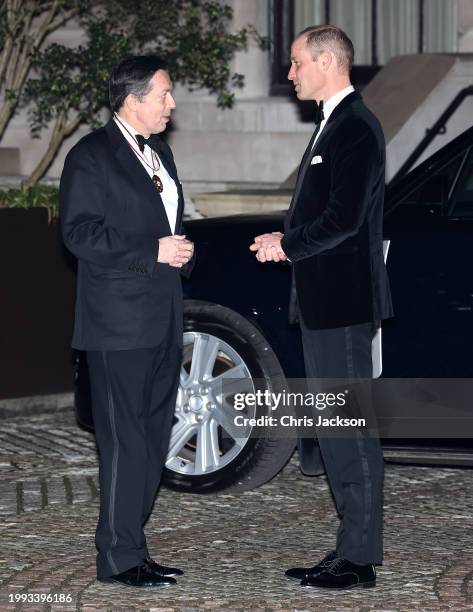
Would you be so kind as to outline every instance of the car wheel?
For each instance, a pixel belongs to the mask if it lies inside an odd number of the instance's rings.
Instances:
[[[164,479],[166,486],[183,491],[201,493],[221,491],[232,492],[252,489],[270,480],[283,468],[293,453],[296,440],[276,438],[270,428],[258,427],[257,438],[248,431],[232,435],[233,417],[237,414],[228,400],[228,379],[238,379],[232,386],[231,392],[253,392],[258,388],[276,392],[284,389],[286,380],[278,359],[265,338],[255,326],[236,312],[216,304],[188,300],[184,307],[184,336],[182,364],[177,402]],[[254,408],[253,413],[244,416],[256,417],[270,413],[270,408]],[[222,394],[222,380],[226,380],[225,386]]]

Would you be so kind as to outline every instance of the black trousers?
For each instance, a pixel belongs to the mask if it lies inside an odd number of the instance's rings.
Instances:
[[[318,435],[318,443],[338,512],[341,520],[337,535],[336,549],[339,556],[359,564],[381,564],[383,556],[382,526],[383,520],[383,488],[384,462],[379,439],[371,435],[364,435],[353,427],[346,437]],[[362,378],[367,379],[372,377],[371,344],[374,326],[370,323],[335,329],[309,330],[300,319],[307,379],[343,378],[352,381]]]
[[[168,334],[159,346],[152,348],[117,351],[89,351],[87,355],[91,387],[95,432],[99,455],[100,513],[96,532],[97,562],[97,577],[102,578],[122,572],[141,563],[149,555],[144,530],[144,526],[152,510],[157,493],[168,449],[178,386],[181,357],[181,349],[176,337],[175,326],[170,324]]]

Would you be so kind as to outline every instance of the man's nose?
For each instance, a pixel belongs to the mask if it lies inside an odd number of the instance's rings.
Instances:
[[[291,66],[289,70],[287,78],[289,79],[287,80],[294,80],[295,76],[293,66]]]
[[[169,92],[168,97],[168,104],[169,108],[173,109],[176,108],[176,103],[172,95]]]

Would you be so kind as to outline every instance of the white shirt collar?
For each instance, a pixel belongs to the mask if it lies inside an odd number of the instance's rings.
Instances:
[[[354,91],[355,91],[353,85],[349,85],[332,96],[326,101],[324,101],[323,108],[324,116],[324,120],[327,121],[329,117],[337,105],[347,96]]]
[[[114,120],[117,125],[127,140],[131,142],[136,146],[136,142],[134,138],[136,134],[140,134],[141,133],[129,124],[121,117],[118,117],[115,113]]]
[[[142,153],[138,153],[135,137],[139,132],[120,117],[118,119],[115,114],[114,119],[117,126],[134,151],[139,161],[150,178],[156,173],[161,178],[163,185],[163,190],[160,194],[172,233],[175,232],[179,200],[179,196],[176,184],[173,178],[171,177],[162,163],[157,152],[152,150],[147,143]],[[155,168],[156,159],[159,167]]]

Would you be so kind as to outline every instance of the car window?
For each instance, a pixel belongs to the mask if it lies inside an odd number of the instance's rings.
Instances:
[[[450,207],[450,216],[458,218],[473,218],[473,149],[471,149],[466,162],[462,170],[458,183],[452,196],[452,199]]]
[[[463,151],[433,174],[417,188],[404,198],[401,203],[404,205],[416,206],[420,209],[424,209],[426,213],[443,215],[447,213],[447,206],[453,185],[460,169],[461,163],[465,155]]]

